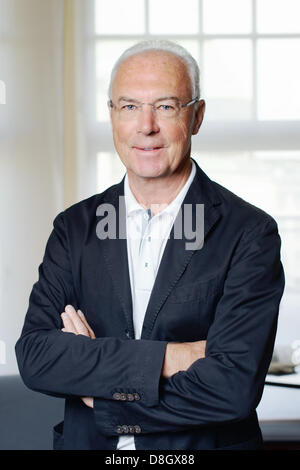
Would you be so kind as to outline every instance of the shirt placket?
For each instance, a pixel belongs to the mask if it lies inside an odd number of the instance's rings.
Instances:
[[[147,211],[143,214],[142,225],[142,230],[139,249],[138,263],[138,274],[136,280],[136,285],[138,289],[143,290],[151,290],[154,282],[154,269],[152,255],[151,251],[152,249],[152,238],[151,234],[152,228],[152,224],[151,217]]]

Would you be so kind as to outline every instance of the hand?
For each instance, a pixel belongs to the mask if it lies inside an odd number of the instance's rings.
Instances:
[[[89,325],[82,311],[80,310],[76,311],[72,305],[65,306],[65,312],[62,313],[61,316],[63,322],[64,328],[61,328],[63,332],[73,333],[77,335],[81,334],[95,340],[96,337],[93,331]],[[80,397],[87,407],[93,408],[93,397]]]
[[[174,343],[168,343],[166,348],[164,360],[161,375],[166,378],[168,378],[179,371],[186,370],[190,367],[192,363],[199,359],[204,358],[205,356],[206,341],[201,341],[194,342]]]
[[[82,311],[80,310],[76,311],[72,305],[67,305],[65,308],[65,312],[62,313],[61,316],[64,326],[61,331],[73,333],[77,335],[80,334],[90,337],[91,339],[95,339],[96,337],[93,331],[89,325]]]

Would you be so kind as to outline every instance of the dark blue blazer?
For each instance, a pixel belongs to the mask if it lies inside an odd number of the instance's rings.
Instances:
[[[116,208],[117,224],[122,222],[122,212],[119,208],[119,196],[124,194],[124,181],[67,209],[56,217],[39,272],[38,282],[33,286],[22,334],[16,345],[16,354],[21,375],[26,385],[34,390],[66,399],[64,422],[55,427],[55,448],[70,449],[115,449],[120,435],[133,434],[137,449],[195,450],[200,449],[255,449],[261,445],[261,435],[255,410],[260,400],[274,344],[279,306],[284,286],[284,276],[280,258],[280,240],[274,219],[209,179],[197,165],[196,175],[183,204],[205,204],[204,243],[202,249],[186,250],[186,239],[175,239],[171,236],[166,246],[145,316],[141,340],[134,339],[130,282],[125,238],[99,240],[96,231],[101,216],[97,216],[98,205],[110,203]],[[167,342],[179,342],[207,340],[206,357],[195,361],[188,370],[179,372],[168,379],[160,377]],[[61,314],[68,303],[82,310],[95,333],[96,339],[62,332]],[[81,395],[94,397],[94,409],[89,408],[80,400]]]

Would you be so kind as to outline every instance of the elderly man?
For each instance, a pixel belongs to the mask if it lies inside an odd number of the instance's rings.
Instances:
[[[173,43],[149,41],[136,45],[121,56],[112,74],[109,102],[115,147],[127,171],[122,183],[69,208],[57,216],[39,272],[39,279],[33,288],[22,334],[16,345],[18,364],[25,384],[32,389],[66,399],[65,418],[55,429],[55,449],[256,449],[261,447],[261,435],[255,410],[260,400],[274,344],[279,304],[283,292],[284,278],[280,258],[280,242],[275,221],[260,209],[252,206],[208,178],[191,158],[191,137],[200,130],[206,104],[199,97],[199,74],[195,61],[185,50]],[[115,210],[115,218],[107,216],[111,207]],[[196,242],[189,246],[193,234]]]

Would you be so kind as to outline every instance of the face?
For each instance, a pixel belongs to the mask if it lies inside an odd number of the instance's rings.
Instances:
[[[186,108],[182,108],[178,116],[170,118],[161,118],[154,113],[151,106],[145,105],[138,111],[134,119],[125,120],[121,118],[118,110],[113,107],[111,113],[114,143],[117,151],[128,172],[129,177],[136,178],[160,178],[169,177],[184,171],[189,163],[191,144],[191,136],[198,132],[203,118],[204,110],[204,101]],[[116,74],[112,88],[112,102],[117,105],[123,103],[122,98],[130,99],[143,103],[153,103],[163,97],[175,97],[183,104],[187,103],[193,99],[189,76],[185,64],[173,54],[162,52],[148,51],[129,58],[121,64]]]

